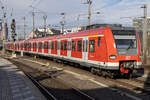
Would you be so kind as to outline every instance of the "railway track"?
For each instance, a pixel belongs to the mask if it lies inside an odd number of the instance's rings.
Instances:
[[[142,81],[135,78],[135,79],[128,80],[124,79],[123,78],[123,82],[122,79],[118,79],[114,80],[115,79],[106,78],[96,75],[93,76],[97,79],[104,80],[110,82],[114,84],[114,87],[113,88],[117,90],[119,92],[123,92],[123,94],[126,94],[126,90],[124,93],[122,90],[120,90],[119,86],[122,87],[126,88],[135,92],[136,93],[142,95],[140,94],[149,95],[150,91],[145,88],[137,86],[139,85],[137,84],[142,84],[147,83],[145,84],[149,85],[149,82]],[[89,74],[90,72],[83,70],[80,69],[78,68],[73,67],[74,70],[74,68],[76,69],[81,71],[81,72],[83,71],[84,74]],[[64,85],[64,86],[64,88],[66,88],[70,90],[72,86],[68,87],[65,87],[65,86],[69,86],[68,85]],[[43,61],[45,62],[48,60],[43,60],[42,58],[42,61],[40,61],[40,59],[36,60],[39,62],[43,62]],[[54,83],[57,83],[59,84],[60,83],[59,81],[61,80],[53,80],[53,81],[58,81]],[[77,91],[76,93],[75,92],[73,89],[72,92],[79,95]],[[56,63],[56,65],[59,64],[57,65],[61,65],[60,63]],[[135,85],[131,83],[135,82],[136,83]],[[94,100],[94,98],[93,98],[89,100]],[[63,81],[63,79],[61,82],[62,85]],[[59,94],[61,93],[57,92],[56,95],[57,93]],[[42,83],[46,83],[45,81]],[[38,69],[37,74],[39,71]],[[67,82],[63,83],[66,84],[66,83]],[[51,78],[51,73],[50,76]],[[91,73],[90,76],[92,75]],[[42,71],[41,73],[43,73]],[[39,80],[38,78],[37,80]],[[58,96],[57,98],[59,98]]]
[[[132,80],[133,81],[129,80],[124,80],[126,79],[122,80],[115,80],[115,84],[117,84],[121,86],[129,89],[133,91],[138,94],[140,93],[141,94],[145,94],[149,95],[150,94],[150,90],[149,89],[144,87],[143,84],[137,82]],[[150,87],[150,86],[149,85],[149,87]]]
[[[121,85],[130,89],[136,92],[137,93],[145,94],[149,95],[150,93],[150,83],[148,82],[143,81],[135,78],[136,79],[129,79],[131,80],[123,79],[118,79],[114,81]]]
[[[60,79],[54,78],[52,75],[51,77],[52,73],[48,71],[46,72],[42,70],[33,68],[32,67],[25,64],[16,60],[11,59],[7,59],[10,61],[21,69],[36,85],[47,98],[49,100],[95,100],[94,98],[86,94],[70,84]]]

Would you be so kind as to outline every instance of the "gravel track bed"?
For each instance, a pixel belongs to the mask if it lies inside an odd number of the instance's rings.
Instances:
[[[120,95],[122,96],[121,100],[134,100],[132,99],[120,94],[121,93],[115,92],[109,92],[111,91],[107,88],[102,87],[90,82],[90,81],[85,79],[85,80],[80,79],[80,80],[76,77],[70,75],[72,74],[64,73],[58,76],[57,77],[57,78],[61,78],[70,83],[71,84],[72,84],[84,92],[91,96],[96,98],[97,100],[104,99],[103,97],[106,97],[105,100],[120,100]],[[32,60],[44,63],[49,62],[54,66],[55,66],[65,69],[63,70],[68,70],[81,74],[85,74],[83,75],[88,76],[94,78],[96,81],[101,82],[110,86],[111,87],[116,88],[122,91],[124,91],[133,95],[136,96],[143,98],[145,99],[143,100],[148,100],[150,99],[149,96],[148,96],[144,94],[144,95],[140,93],[138,94],[137,92],[137,94],[131,91],[126,87],[126,89],[123,85],[124,88],[120,88],[123,86],[120,87],[118,82],[118,84],[115,83],[118,81],[114,80],[106,79],[105,78],[100,76],[95,75],[94,76],[91,72],[90,73],[88,68],[83,68],[80,66],[71,65],[71,66],[67,64],[66,66],[66,64],[58,63],[54,61],[47,59],[34,59],[30,57],[31,58],[27,57],[24,57],[22,58]],[[43,80],[41,81],[39,81],[45,83],[45,81]],[[85,70],[82,70],[83,69]]]
[[[26,66],[23,65],[25,64],[20,65],[21,63],[16,62],[12,62],[16,65],[21,66],[21,69],[32,76],[33,77],[43,86],[52,94],[58,99],[56,100],[84,100],[86,98],[86,100],[91,100],[86,97],[83,96],[73,89],[69,86],[66,85],[66,84],[52,78],[51,78],[48,76],[44,74],[41,74],[37,71],[36,71],[30,67],[30,68]]]

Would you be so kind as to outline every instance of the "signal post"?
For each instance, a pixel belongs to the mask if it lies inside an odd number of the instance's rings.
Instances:
[[[12,19],[11,26],[11,35],[13,43],[13,50],[14,48],[15,44],[14,43],[16,40],[16,35],[17,37],[16,30],[16,24],[15,19]],[[16,57],[15,51],[14,49],[12,53],[12,57]]]

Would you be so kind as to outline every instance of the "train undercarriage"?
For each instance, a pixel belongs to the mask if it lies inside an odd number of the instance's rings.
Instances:
[[[117,70],[109,70],[103,69],[92,67],[91,66],[91,71],[93,74],[97,74],[101,76],[112,78],[112,79],[120,77],[118,78],[125,78],[129,79],[133,77],[133,75],[136,71],[135,67],[134,69],[135,63],[135,61],[121,61],[119,65],[119,69]]]

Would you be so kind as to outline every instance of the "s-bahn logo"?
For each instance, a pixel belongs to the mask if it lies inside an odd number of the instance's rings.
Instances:
[[[131,57],[132,56],[126,56],[126,60],[129,60]]]

